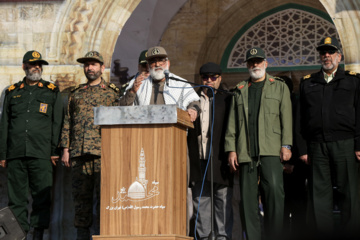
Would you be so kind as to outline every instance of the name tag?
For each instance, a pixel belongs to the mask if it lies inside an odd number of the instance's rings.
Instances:
[[[46,113],[47,113],[48,104],[42,103],[40,103],[40,107],[39,112]]]

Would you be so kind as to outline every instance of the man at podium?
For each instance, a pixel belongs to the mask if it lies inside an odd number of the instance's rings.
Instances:
[[[175,104],[180,108],[188,111],[191,121],[195,121],[200,111],[199,98],[193,89],[188,83],[183,83],[187,80],[181,78],[173,73],[169,73],[170,61],[166,52],[165,49],[159,46],[155,46],[148,49],[146,57],[149,67],[150,76],[146,78],[142,78],[138,76],[131,80],[128,87],[127,86],[125,94],[120,100],[120,106],[143,105]]]

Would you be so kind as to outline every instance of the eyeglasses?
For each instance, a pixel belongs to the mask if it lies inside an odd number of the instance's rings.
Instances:
[[[148,60],[149,65],[154,65],[155,63],[159,63],[161,65],[165,64],[165,62],[169,59],[167,58],[153,58],[155,59]]]
[[[213,76],[215,75],[211,76],[207,75],[203,75],[201,76],[203,81],[208,81],[206,80],[211,79],[211,81],[216,81],[219,77],[219,75]]]
[[[325,55],[327,53],[331,55],[337,52],[337,50],[323,50],[319,51],[320,55]]]

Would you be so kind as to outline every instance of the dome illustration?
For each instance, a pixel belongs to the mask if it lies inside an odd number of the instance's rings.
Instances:
[[[145,198],[146,194],[145,193],[145,189],[143,185],[137,181],[134,181],[130,186],[128,190],[128,197],[134,199],[136,199]]]

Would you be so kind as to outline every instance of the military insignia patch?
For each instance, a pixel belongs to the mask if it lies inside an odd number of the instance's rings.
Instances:
[[[250,50],[250,54],[253,55],[257,54],[257,49],[254,48]]]
[[[274,82],[275,80],[273,78],[269,78],[270,83],[271,82]]]
[[[43,87],[43,85],[40,81],[38,84],[39,87]]]
[[[251,83],[249,83],[248,86],[249,88],[251,85]]]
[[[50,83],[47,87],[52,90],[53,90],[57,87],[52,83]]]
[[[8,91],[11,91],[15,89],[15,85],[11,85],[8,89]]]
[[[245,86],[243,85],[242,85],[237,88],[240,89],[241,89]]]
[[[32,53],[32,56],[35,58],[40,58],[40,53],[39,53],[35,51]]]
[[[119,91],[119,87],[118,89],[115,84],[112,83],[108,86],[111,88],[115,90],[115,91]]]
[[[39,112],[43,113],[47,113],[48,104],[42,103],[40,103],[40,107]]]
[[[154,48],[152,51],[152,55],[156,55],[160,53],[160,50],[158,48]]]
[[[25,88],[23,87],[25,86],[23,82],[20,86],[20,89]]]
[[[324,44],[331,44],[331,42],[332,42],[330,37],[328,37],[324,40]]]
[[[349,74],[352,75],[356,75],[357,73],[353,71],[350,71]]]
[[[309,75],[304,76],[303,79],[307,79],[311,77],[310,73]]]

